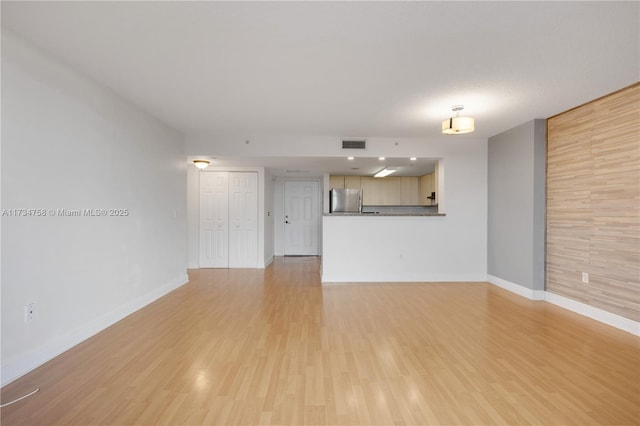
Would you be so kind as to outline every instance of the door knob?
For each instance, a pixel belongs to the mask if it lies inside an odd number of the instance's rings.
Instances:
[[[285,224],[289,224],[289,221],[285,221]]]

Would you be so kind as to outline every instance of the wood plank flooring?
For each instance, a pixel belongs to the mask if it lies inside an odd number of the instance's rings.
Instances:
[[[1,410],[2,425],[69,424],[148,425],[155,424],[184,425],[459,425],[474,424],[619,425],[640,423],[640,339],[541,301],[532,302],[486,283],[395,283],[319,285],[319,258],[278,258],[267,270],[192,270],[189,283],[2,389],[2,403],[40,387],[40,393]]]

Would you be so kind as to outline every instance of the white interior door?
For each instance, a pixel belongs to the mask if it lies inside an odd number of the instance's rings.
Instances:
[[[229,234],[228,213],[228,172],[201,172],[200,177],[200,234],[199,263],[200,267],[225,268],[229,266],[228,238]]]
[[[258,251],[257,247],[258,233],[257,222],[258,216],[257,172],[229,172],[229,267],[233,268],[244,267],[257,268],[257,257]]]
[[[319,208],[319,182],[315,181],[286,181],[284,194],[285,204],[285,240],[284,255],[318,255],[319,220],[320,213]]]

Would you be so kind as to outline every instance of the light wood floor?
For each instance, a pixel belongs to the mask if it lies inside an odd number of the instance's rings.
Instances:
[[[40,386],[40,393],[1,410],[2,425],[71,424],[79,425],[102,424],[184,424],[205,425],[304,424],[375,425],[544,424],[548,425],[633,424],[640,423],[640,347],[638,338],[543,302],[532,302],[485,283],[425,283],[320,285],[318,258],[279,258],[266,270],[201,270],[190,273],[191,282],[2,389],[2,403]]]

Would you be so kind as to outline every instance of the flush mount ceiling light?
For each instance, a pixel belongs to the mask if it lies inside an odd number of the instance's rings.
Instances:
[[[206,160],[194,160],[193,163],[198,169],[206,169],[210,163],[210,161]]]
[[[374,175],[374,178],[382,178],[387,176],[391,174],[396,172],[398,170],[395,168],[387,168],[383,169]]]
[[[459,111],[463,110],[464,106],[462,105],[454,105],[451,110],[455,112],[455,116],[448,119],[442,121],[442,134],[462,134],[469,133],[474,131],[474,118],[470,117],[459,117]]]

